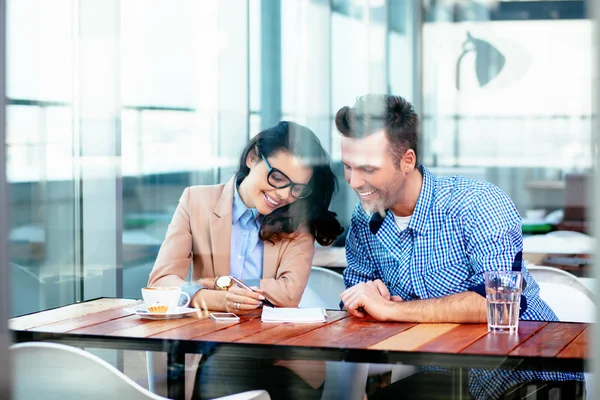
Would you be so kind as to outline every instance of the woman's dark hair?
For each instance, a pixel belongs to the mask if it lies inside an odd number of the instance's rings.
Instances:
[[[273,242],[288,237],[299,229],[302,223],[320,245],[330,245],[343,231],[334,212],[328,211],[334,193],[337,189],[337,180],[331,169],[329,156],[322,146],[318,138],[309,128],[292,122],[283,121],[261,132],[252,138],[245,148],[240,158],[239,169],[236,174],[236,182],[238,186],[248,175],[250,170],[247,166],[246,161],[250,153],[254,152],[259,161],[261,155],[267,158],[280,153],[287,153],[300,159],[304,165],[312,168],[312,176],[308,184],[312,191],[309,196],[277,209],[263,217],[259,233],[259,239]]]

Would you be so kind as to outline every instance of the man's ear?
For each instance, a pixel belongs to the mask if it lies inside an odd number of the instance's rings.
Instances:
[[[246,160],[246,165],[248,168],[252,168],[253,165],[257,162],[259,157],[258,154],[256,147],[253,147],[248,153]]]
[[[401,161],[403,169],[408,172],[412,171],[416,166],[416,155],[414,150],[412,149],[408,149],[403,156]]]

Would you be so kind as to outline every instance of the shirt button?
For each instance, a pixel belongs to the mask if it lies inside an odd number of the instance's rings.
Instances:
[[[243,257],[241,255],[237,255],[237,259],[239,260]]]

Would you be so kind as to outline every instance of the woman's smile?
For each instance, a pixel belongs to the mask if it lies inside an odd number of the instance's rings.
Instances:
[[[274,199],[274,197],[268,195],[266,192],[262,192],[265,200],[265,204],[269,207],[274,209],[275,208],[279,207],[282,203],[280,200],[279,202]]]

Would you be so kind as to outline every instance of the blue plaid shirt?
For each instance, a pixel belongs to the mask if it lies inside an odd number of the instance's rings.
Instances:
[[[389,210],[383,217],[379,213],[367,214],[358,203],[354,211],[346,242],[346,254],[348,265],[344,272],[345,286],[350,287],[362,282],[380,279],[386,284],[392,296],[400,296],[404,300],[435,298],[471,290],[483,294],[484,272],[500,270],[522,270],[524,285],[520,320],[557,321],[556,315],[539,296],[539,287],[521,262],[522,241],[521,218],[510,198],[497,187],[489,183],[457,176],[451,177],[435,177],[425,167],[419,166],[423,176],[423,185],[413,215],[407,228],[400,231],[395,223],[393,214]],[[470,370],[470,392],[477,399],[497,398],[505,390],[517,383],[534,380],[582,380],[582,374],[540,373],[529,371],[506,371]]]

